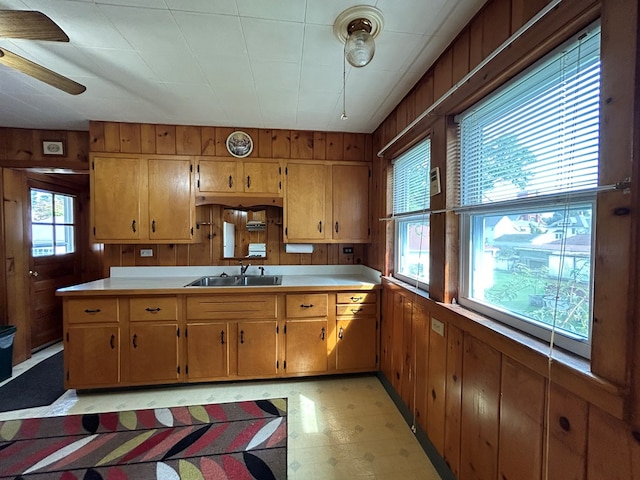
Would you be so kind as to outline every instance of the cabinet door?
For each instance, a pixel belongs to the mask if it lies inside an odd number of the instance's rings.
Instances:
[[[192,164],[190,159],[149,159],[148,164],[148,174],[149,236],[150,240],[191,240],[193,233],[192,228],[193,213],[195,209],[195,198],[192,188]]]
[[[179,379],[178,366],[178,328],[175,322],[165,323],[140,323],[129,326],[129,354],[128,363],[129,381],[134,383],[138,382],[145,383],[175,382]]]
[[[326,372],[328,368],[328,359],[327,338],[328,332],[326,319],[319,319],[315,320],[299,320],[286,322],[286,344],[285,348],[286,374],[318,374]]]
[[[281,167],[279,162],[255,162],[245,161],[244,165],[243,188],[246,193],[256,194],[269,193],[280,195],[282,186],[281,183]]]
[[[369,167],[365,165],[334,165],[332,173],[332,187],[333,239],[345,242],[369,242]]]
[[[336,325],[337,329],[336,360],[336,368],[339,370],[376,370],[376,352],[377,348],[376,339],[376,318],[359,318],[351,320],[338,320]]]
[[[235,340],[235,336],[230,339],[230,325],[226,322],[218,323],[188,323],[186,337],[187,347],[187,377],[191,381],[229,377],[229,366],[230,342]]]
[[[92,161],[91,180],[91,201],[92,221],[94,238],[98,241],[103,240],[109,241],[120,240],[137,240],[141,238],[141,228],[147,228],[141,224],[141,186],[143,173],[141,160],[137,158],[120,158],[94,157]]]
[[[287,187],[284,211],[284,217],[286,229],[285,238],[288,242],[321,240],[332,237],[330,227],[327,223],[327,212],[328,166],[321,164],[310,164],[288,163],[287,168]]]
[[[198,189],[199,193],[234,193],[243,191],[242,168],[242,163],[234,160],[225,161],[221,161],[210,159],[200,159],[198,168],[199,174]]]
[[[238,376],[256,377],[273,376],[277,375],[277,334],[276,329],[277,325],[277,321],[262,321],[248,322],[238,322],[238,351],[237,356]]]
[[[65,369],[67,373],[65,384],[65,388],[87,388],[113,386],[119,385],[120,379],[120,329],[116,326],[108,326],[90,325],[68,327],[65,338],[64,355]]]

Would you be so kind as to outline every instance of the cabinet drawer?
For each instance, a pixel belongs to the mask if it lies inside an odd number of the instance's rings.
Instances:
[[[187,319],[201,319],[268,319],[277,318],[277,297],[274,295],[252,295],[222,295],[200,296],[191,296],[187,297]]]
[[[352,317],[367,316],[372,316],[376,315],[376,304],[357,304],[349,305],[341,304],[336,306],[336,316],[348,316]]]
[[[376,303],[376,298],[377,296],[375,292],[344,292],[342,293],[337,293],[336,299],[336,304],[359,304]]]
[[[286,317],[291,318],[318,317],[324,317],[328,315],[328,294],[291,294],[286,296]]]
[[[137,297],[129,299],[130,313],[130,321],[152,321],[177,320],[177,297]]]
[[[69,323],[89,323],[112,322],[119,322],[118,298],[109,298],[97,297],[99,298],[75,299],[71,299],[66,302],[66,309],[67,319]]]

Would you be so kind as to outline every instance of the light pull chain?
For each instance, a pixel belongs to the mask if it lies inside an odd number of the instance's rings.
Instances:
[[[348,118],[346,112],[346,39],[345,42],[343,52],[343,111],[341,117],[342,120],[347,120]]]

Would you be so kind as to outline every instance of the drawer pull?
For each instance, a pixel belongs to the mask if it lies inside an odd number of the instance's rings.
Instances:
[[[312,304],[301,304],[300,307],[303,308],[312,308],[315,306]]]
[[[318,225],[318,229],[321,234],[322,232],[322,221],[320,221]]]
[[[245,331],[241,330],[240,335],[240,343],[243,344],[244,342],[244,332]]]
[[[324,340],[325,340],[325,329],[326,328],[322,327],[321,332],[321,339]]]
[[[99,309],[85,309],[84,312],[88,314],[93,314],[101,312],[101,309],[97,308]]]
[[[222,330],[220,336],[220,338],[221,336],[220,341],[223,346],[225,343],[224,334],[224,330]]]
[[[351,298],[350,296],[350,300],[353,302],[358,302],[362,300],[364,298],[362,297],[356,297],[352,296]]]
[[[247,188],[250,188],[251,187],[251,183],[250,176],[247,176]]]
[[[156,231],[156,224],[155,220],[152,220],[152,224],[151,225],[152,229],[152,233],[155,233]]]
[[[339,231],[339,224],[336,220],[335,225],[335,232],[338,233]]]
[[[134,334],[132,338],[132,344],[134,348],[137,348],[137,334]]]
[[[134,220],[136,219],[132,220],[131,228],[133,233],[137,232],[136,231],[136,220]]]
[[[343,339],[343,327],[340,327],[338,335],[339,339]]]
[[[152,313],[157,313],[162,310],[161,309],[160,307],[152,308],[146,307],[148,308],[145,308],[146,311]]]
[[[357,309],[351,309],[351,311],[354,315],[355,314],[362,312],[364,310],[361,308]]]
[[[110,340],[110,346],[112,350],[115,349],[115,336],[116,335],[112,334]]]
[[[228,182],[229,188],[232,188],[233,184],[233,179],[231,175],[230,175],[228,179]]]

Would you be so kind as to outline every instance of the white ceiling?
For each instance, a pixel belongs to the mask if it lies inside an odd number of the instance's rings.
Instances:
[[[0,0],[0,9],[41,11],[55,21],[69,36],[70,43],[0,39],[1,46],[87,86],[86,92],[74,97],[0,64],[0,126],[45,129],[88,130],[88,120],[356,132],[372,133],[483,4],[485,0],[380,0],[369,2],[383,12],[385,26],[376,40],[376,52],[371,64],[358,70],[347,65],[346,94],[347,120],[342,120],[342,45],[332,34],[333,21],[344,9],[364,2],[347,0]]]

